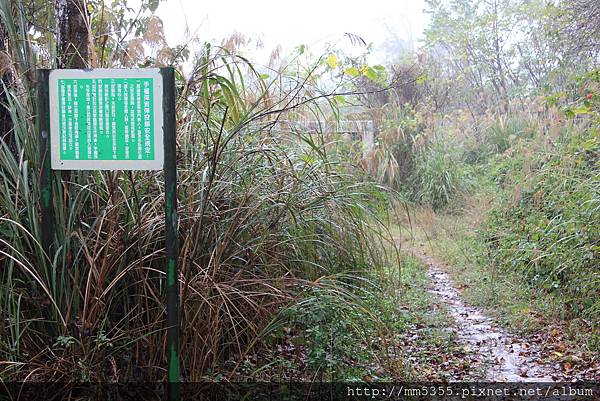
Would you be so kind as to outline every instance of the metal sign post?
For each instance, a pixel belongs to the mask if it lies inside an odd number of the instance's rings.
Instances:
[[[166,267],[167,285],[166,289],[167,307],[167,352],[168,374],[168,401],[180,400],[179,327],[179,287],[177,262],[178,258],[177,211],[177,185],[176,162],[176,133],[174,68],[162,68],[160,72],[163,78],[163,95],[164,163],[165,185],[165,229]]]
[[[37,75],[37,127],[40,138],[39,146],[40,152],[40,163],[41,167],[40,176],[40,183],[41,197],[40,201],[41,223],[41,239],[42,247],[46,255],[50,258],[52,253],[51,246],[53,242],[54,230],[54,218],[52,182],[52,172],[50,156],[50,125],[49,102],[49,74],[50,70],[38,70]]]
[[[179,291],[177,266],[178,252],[175,93],[174,68],[142,69],[38,70],[38,130],[40,137],[41,168],[40,177],[41,194],[42,246],[47,255],[52,258],[55,226],[52,193],[52,170],[165,170],[165,258],[167,317],[168,401],[180,400],[179,337]]]

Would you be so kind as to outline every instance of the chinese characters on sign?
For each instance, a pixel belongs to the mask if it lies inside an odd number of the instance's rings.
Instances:
[[[51,143],[52,169],[161,169],[163,164],[162,139],[162,80],[158,69],[132,70],[53,70],[50,77]]]

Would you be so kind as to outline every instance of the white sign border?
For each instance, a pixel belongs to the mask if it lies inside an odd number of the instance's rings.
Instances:
[[[162,170],[164,165],[164,144],[163,139],[164,135],[163,118],[163,79],[159,68],[131,69],[102,69],[61,69],[51,70],[49,76],[50,135],[51,168],[55,170]],[[154,102],[153,108],[154,112],[154,160],[60,160],[60,142],[58,96],[58,79],[104,79],[117,78],[152,78]]]

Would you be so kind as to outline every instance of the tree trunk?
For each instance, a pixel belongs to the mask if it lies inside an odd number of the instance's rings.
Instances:
[[[57,68],[88,68],[91,53],[90,28],[89,17],[85,0],[56,0],[55,7],[56,22],[57,64]]]

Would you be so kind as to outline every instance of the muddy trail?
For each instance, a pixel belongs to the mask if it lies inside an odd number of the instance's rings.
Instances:
[[[510,334],[500,327],[480,310],[465,303],[447,275],[441,268],[441,264],[431,257],[413,250],[412,254],[427,266],[431,285],[430,291],[443,305],[455,321],[455,331],[459,341],[478,359],[478,363],[485,368],[485,380],[505,382],[551,382],[565,379],[558,368],[552,365],[541,361],[541,350],[534,344]]]

